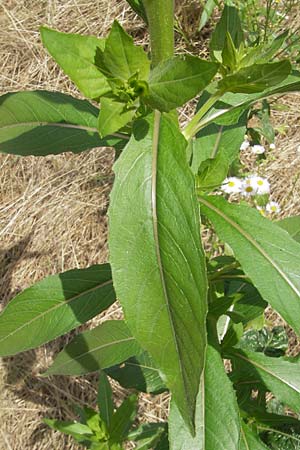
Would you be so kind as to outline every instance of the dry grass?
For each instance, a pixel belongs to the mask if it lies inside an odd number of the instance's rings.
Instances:
[[[112,177],[113,155],[111,149],[95,149],[90,152],[78,155],[66,154],[54,157],[38,158],[29,157],[21,158],[9,155],[0,155],[0,294],[2,307],[19,291],[47,275],[76,267],[86,267],[92,264],[105,261],[107,257],[107,225],[106,212]],[[0,93],[29,89],[46,89],[57,90],[80,96],[77,90],[51,59],[41,45],[38,30],[40,25],[45,24],[63,31],[104,36],[115,17],[121,22],[141,44],[147,46],[147,36],[142,23],[129,9],[124,0],[44,0],[2,0],[0,4]],[[38,376],[50,363],[53,354],[61,348],[62,342],[58,339],[53,344],[2,361],[0,368],[0,450],[40,450],[53,449],[74,450],[78,448],[72,440],[50,430],[40,423],[43,417],[56,417],[62,419],[70,419],[75,417],[72,406],[75,402],[92,406],[96,403],[97,375],[79,378],[60,377],[43,379]],[[289,127],[286,134],[277,140],[277,149],[269,155],[267,164],[261,167],[262,172],[267,174],[272,184],[273,198],[282,204],[284,216],[300,213],[299,199],[300,191],[299,171],[300,153],[296,151],[300,144],[299,121],[299,95],[293,95],[284,100],[290,111],[276,113],[275,119],[278,124],[285,124]],[[168,398],[164,396],[153,397],[143,396],[141,407],[145,420],[164,420],[168,406]],[[195,23],[185,18],[191,11],[198,15],[199,1],[179,1],[177,15],[182,22],[186,34],[190,34]],[[192,53],[205,54],[205,36],[193,34],[193,45],[186,49]],[[115,394],[118,401],[125,396],[124,390],[114,383]],[[177,46],[180,52],[185,45],[184,37],[177,35]],[[105,315],[120,315],[120,310],[117,305]],[[188,113],[183,112],[182,119]]]

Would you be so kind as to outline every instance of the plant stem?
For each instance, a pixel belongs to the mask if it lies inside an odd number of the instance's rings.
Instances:
[[[162,61],[172,57],[174,53],[174,0],[143,0],[143,4],[146,11],[149,27],[151,47],[152,65],[154,67]]]
[[[183,134],[187,140],[189,140],[198,132],[201,127],[199,123],[202,118],[209,110],[218,100],[222,95],[220,92],[217,92],[211,96],[208,100],[198,111],[192,119],[184,129]]]

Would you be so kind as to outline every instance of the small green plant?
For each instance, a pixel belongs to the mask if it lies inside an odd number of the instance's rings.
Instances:
[[[77,408],[80,418],[80,422],[74,421],[67,422],[50,419],[44,419],[44,423],[56,430],[72,436],[79,443],[89,449],[96,450],[121,450],[123,442],[130,440],[138,443],[138,448],[143,449],[149,449],[161,441],[162,436],[165,431],[165,425],[158,423],[151,423],[132,428],[137,412],[137,395],[133,394],[124,400],[120,407],[115,410],[111,387],[107,377],[104,372],[100,372],[98,399],[98,404],[99,412],[87,407],[82,408]]]
[[[42,91],[10,93],[2,96],[0,102],[0,151],[14,154],[43,156],[67,151],[80,152],[98,146],[111,146],[116,150],[115,177],[109,208],[109,263],[48,277],[15,297],[0,315],[0,356],[8,356],[39,346],[81,325],[106,309],[119,298],[126,320],[107,320],[94,328],[77,335],[56,358],[44,375],[80,375],[100,370],[99,413],[86,409],[81,412],[81,423],[63,423],[48,419],[49,426],[71,434],[88,448],[114,450],[121,448],[126,439],[137,443],[137,449],[174,450],[260,450],[299,443],[300,380],[298,359],[284,356],[287,347],[284,330],[263,328],[264,309],[270,304],[299,335],[300,317],[300,268],[299,217],[272,222],[244,201],[238,202],[231,195],[236,182],[241,184],[244,193],[266,194],[266,182],[258,177],[232,181],[228,177],[236,168],[252,104],[263,101],[262,115],[268,108],[265,98],[300,90],[300,74],[288,60],[276,57],[287,37],[281,34],[272,42],[250,42],[245,38],[238,10],[227,5],[211,37],[209,61],[193,56],[174,56],[173,0],[135,0],[129,2],[149,25],[151,52],[148,56],[115,20],[106,39],[62,33],[42,26],[41,35],[45,47],[90,102],[59,93]],[[132,425],[136,412],[136,396],[131,396],[114,412],[109,383],[103,371],[126,388],[154,394],[168,390],[172,396],[168,424]],[[201,240],[200,227],[209,226],[218,237],[223,254],[216,257],[209,251],[205,253]],[[198,95],[198,104],[194,115],[184,128],[179,125],[176,109]],[[271,392],[283,409],[270,412],[267,394]],[[258,154],[257,130],[249,129],[248,133]],[[268,121],[264,119],[260,132],[266,136]],[[286,406],[295,413],[295,418],[284,415]],[[224,369],[224,360],[230,361],[230,371]]]

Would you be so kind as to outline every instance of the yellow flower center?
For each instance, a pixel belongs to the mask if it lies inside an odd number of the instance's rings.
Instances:
[[[257,183],[260,187],[261,186],[264,184],[263,181],[264,180],[258,180]]]
[[[235,182],[234,181],[230,181],[228,184],[229,187],[234,187],[235,186]]]
[[[252,192],[253,190],[254,189],[250,186],[247,186],[245,189],[246,192]]]

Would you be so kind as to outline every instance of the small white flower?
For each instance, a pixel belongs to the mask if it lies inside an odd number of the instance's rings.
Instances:
[[[250,184],[252,185],[256,192],[256,194],[261,195],[268,194],[270,191],[270,185],[267,179],[255,175],[251,177],[250,178]]]
[[[275,143],[271,143],[269,146],[270,149],[273,150],[276,148],[276,147]]]
[[[266,211],[269,213],[273,213],[278,214],[281,210],[280,205],[277,203],[279,202],[271,201],[266,205]]]
[[[229,177],[224,180],[221,186],[221,190],[226,193],[229,194],[233,193],[237,193],[241,192],[242,188],[242,182],[239,178],[235,177]]]
[[[246,196],[246,197],[255,195],[256,193],[256,188],[253,184],[251,180],[252,180],[252,177],[248,177],[243,181],[242,188],[242,195]]]
[[[264,146],[260,145],[255,145],[251,147],[251,150],[253,154],[262,154],[266,151],[265,150]]]
[[[244,140],[241,145],[240,148],[241,151],[247,150],[250,146],[250,144],[248,140]]]

